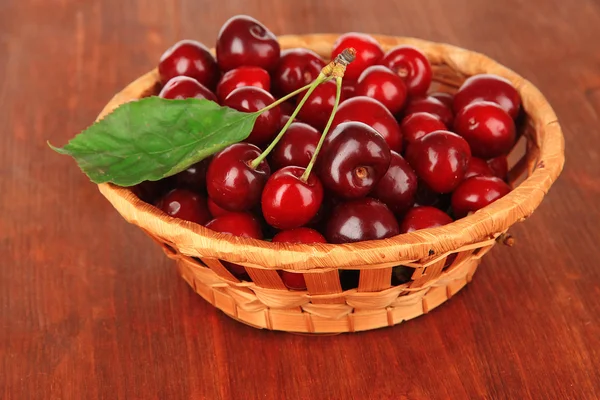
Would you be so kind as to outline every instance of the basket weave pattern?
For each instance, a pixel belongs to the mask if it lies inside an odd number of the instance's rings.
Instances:
[[[140,227],[163,248],[167,256],[176,260],[181,275],[199,295],[233,318],[259,328],[308,333],[351,332],[391,326],[426,313],[449,299],[470,281],[483,255],[504,238],[509,227],[531,215],[560,173],[564,162],[564,140],[554,112],[541,93],[531,84],[513,72],[483,55],[451,46],[414,39],[373,35],[386,51],[400,44],[411,44],[422,50],[428,57],[434,69],[434,89],[453,92],[469,76],[482,73],[493,73],[509,79],[521,94],[523,107],[527,114],[522,155],[518,154],[517,145],[513,152],[509,180],[515,189],[506,196],[480,211],[446,226],[414,232],[383,240],[341,245],[322,244],[312,245],[274,243],[230,236],[211,231],[201,226],[172,218],[140,200],[128,189],[109,184],[99,185],[100,191],[127,221]],[[159,93],[158,72],[154,70],[136,80],[113,98],[97,118],[101,118],[125,102]],[[337,35],[305,35],[279,37],[282,49],[298,47],[310,48],[327,59]],[[304,273],[308,291],[288,291],[278,274],[278,270]],[[357,289],[342,290],[338,273],[340,269],[361,270]],[[411,281],[391,287],[392,268],[398,264],[414,268]],[[245,266],[253,282],[239,281],[222,265],[220,259]],[[444,269],[447,257],[456,254],[454,261]]]

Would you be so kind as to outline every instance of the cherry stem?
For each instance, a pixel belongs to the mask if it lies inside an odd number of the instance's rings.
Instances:
[[[261,114],[281,104],[289,99],[306,90],[310,88],[313,84],[314,83],[310,83],[301,88],[298,89],[276,100],[276,101],[260,110],[256,111],[255,114]],[[326,80],[327,80],[331,79],[328,76]]]
[[[336,96],[334,105],[328,121],[324,129],[320,139],[313,155],[305,171],[300,179],[305,183],[308,179],[316,161],[318,155],[324,143],[327,134],[332,124],[334,118],[336,114],[339,104],[341,96],[342,82],[342,77],[337,75],[336,80]]]
[[[296,117],[302,107],[312,93],[318,85],[330,79],[331,78],[321,73],[308,87],[308,90],[288,120],[279,133],[268,147],[255,159],[249,164],[250,168],[256,169],[258,166],[268,155],[274,148],[283,136]],[[264,111],[270,107],[274,106],[275,102],[263,109]],[[300,92],[305,89],[302,88],[292,93]],[[257,112],[258,113],[262,112],[262,110]]]

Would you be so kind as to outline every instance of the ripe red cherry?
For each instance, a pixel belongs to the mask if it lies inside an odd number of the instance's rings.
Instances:
[[[401,129],[404,140],[407,145],[416,141],[422,137],[432,132],[440,130],[447,130],[447,128],[438,117],[432,114],[424,112],[417,112],[407,116],[402,120]]]
[[[168,81],[177,76],[186,76],[194,79],[209,89],[214,89],[219,77],[219,70],[214,58],[207,47],[197,41],[189,40],[183,40],[178,42],[166,51],[160,58],[158,69],[162,84],[166,84]]]
[[[396,74],[386,67],[379,65],[374,65],[364,70],[358,79],[356,87],[356,95],[363,96],[367,96],[375,99],[381,102],[392,114],[396,114],[401,110],[405,103],[407,95],[407,89],[403,80]]]
[[[325,63],[321,57],[311,50],[300,48],[295,48],[282,51],[280,60],[276,70],[273,74],[274,87],[280,95],[286,95],[314,81],[319,74]]]
[[[207,205],[210,212],[210,213],[214,219],[215,218],[222,216],[222,215],[230,213],[231,211],[226,210],[217,205],[209,196],[207,199]]]
[[[262,109],[275,101],[272,95],[264,90],[256,87],[243,87],[233,90],[224,101],[224,105],[243,112],[254,112]],[[244,141],[257,145],[259,147],[269,143],[279,130],[281,118],[281,109],[277,106],[259,115],[255,123],[250,136]]]
[[[414,113],[421,112],[429,113],[437,116],[446,127],[452,127],[453,125],[454,116],[452,110],[439,100],[430,96],[425,97],[416,97],[409,100],[404,111],[404,115],[407,116]]]
[[[366,197],[368,198],[357,199],[341,204],[335,207],[327,223],[325,234],[327,241],[331,243],[347,243],[388,238],[399,234],[399,227],[394,215],[385,204],[375,199]]]
[[[365,96],[357,96],[342,103],[339,107],[333,121],[332,126],[334,128],[341,123],[352,121],[362,122],[372,127],[384,138],[390,149],[397,152],[401,152],[402,148],[402,134],[398,123],[389,110],[376,100]],[[330,134],[326,138],[331,139]]]
[[[495,176],[503,180],[507,180],[508,170],[508,162],[506,156],[500,156],[487,160],[487,163],[493,172]]]
[[[397,153],[392,151],[390,165],[386,173],[376,185],[369,195],[385,203],[391,211],[398,215],[402,215],[413,206],[417,189],[417,176],[408,163],[402,156]]]
[[[299,112],[298,115],[301,120],[321,131],[323,130],[329,118],[334,106],[336,95],[336,85],[334,81],[326,81],[328,82],[321,83],[311,94]],[[297,102],[299,103],[304,96],[304,92],[299,94]]]
[[[506,154],[511,150],[516,140],[515,126],[513,121],[509,114],[496,104],[491,102],[477,102],[469,105],[463,108],[456,117],[454,128],[457,133],[466,139],[474,156],[486,159],[495,157]]]
[[[405,81],[410,96],[420,96],[425,95],[431,83],[432,77],[432,72],[430,64],[427,58],[421,51],[414,47],[406,45],[402,45],[387,51],[381,63],[394,72]]]
[[[138,198],[147,203],[152,204],[163,195],[172,188],[173,179],[170,177],[164,178],[158,181],[144,181],[130,188],[131,190]]]
[[[417,174],[433,191],[440,193],[448,193],[455,189],[463,179],[466,172],[471,154],[468,144],[463,138],[451,132],[445,131],[436,131],[425,136],[408,146],[406,154],[406,158]]]
[[[263,190],[261,203],[263,215],[268,224],[279,229],[290,229],[297,228],[310,222],[318,212],[323,199],[323,187],[315,174],[310,174],[306,182],[300,179],[306,168],[291,166],[276,171],[268,180]]]
[[[452,218],[447,214],[437,208],[428,206],[420,206],[410,209],[400,224],[400,233],[406,233],[422,229],[432,228],[442,226],[453,222]]]
[[[372,37],[362,33],[351,32],[341,35],[334,43],[331,59],[333,59],[347,48],[354,48],[356,51],[356,58],[347,68],[344,77],[350,81],[355,81],[365,69],[372,65],[378,64],[384,56],[384,52],[378,42]]]
[[[458,186],[452,195],[451,203],[454,214],[457,218],[465,217],[470,212],[474,212],[488,205],[509,193],[512,189],[503,181],[496,177],[475,176],[466,180]]]
[[[223,102],[231,92],[238,88],[248,86],[257,87],[266,91],[270,91],[271,82],[269,74],[266,70],[258,67],[248,66],[244,66],[228,71],[222,76],[217,86],[216,93],[219,100]]]
[[[209,166],[206,177],[208,194],[217,205],[229,211],[247,211],[259,204],[263,188],[270,174],[270,168],[266,161],[261,162],[255,170],[250,167],[249,163],[258,157],[261,153],[259,148],[249,143],[235,143],[215,155]]]
[[[288,166],[307,167],[314,153],[321,136],[321,133],[311,126],[307,124],[299,122],[293,122],[288,128],[285,134],[272,151],[269,164],[275,170]]]
[[[342,85],[342,96],[340,96],[344,99],[349,99],[355,96],[356,94],[356,83],[351,81],[343,80]]]
[[[272,72],[275,69],[280,56],[280,46],[274,34],[270,31],[262,24],[254,18],[244,15],[238,15],[229,19],[222,27],[218,35],[216,47],[217,62],[222,71],[228,71],[243,66],[257,66]]]
[[[190,98],[205,99],[217,102],[217,99],[214,93],[199,83],[195,79],[184,76],[177,76],[168,81],[159,94],[159,97],[167,99],[173,99],[178,100]]]
[[[514,119],[518,116],[521,102],[519,94],[512,84],[506,79],[497,75],[487,74],[479,74],[468,78],[461,86],[454,97],[454,111],[458,113],[469,104],[481,101],[488,101],[496,103]]]
[[[453,109],[454,97],[454,95],[450,93],[444,92],[434,92],[429,94],[429,96],[437,99],[440,101],[450,109]]]
[[[263,235],[259,222],[255,217],[248,213],[237,212],[233,212],[217,217],[206,224],[206,227],[220,233],[249,238],[259,239],[263,239]],[[235,276],[240,279],[250,280],[244,267],[240,265],[224,261],[220,262]]]
[[[464,178],[465,179],[475,176],[495,176],[492,170],[486,162],[486,161],[476,157],[470,157],[469,164],[466,172]]]
[[[272,242],[301,243],[309,244],[316,243],[326,243],[326,239],[317,231],[306,227],[303,227],[280,232],[273,237]],[[306,290],[306,283],[303,274],[299,273],[293,273],[285,271],[278,271],[284,284],[290,289],[295,290]]]
[[[157,203],[157,207],[172,217],[190,221],[199,224],[203,224],[211,220],[211,216],[208,210],[205,198],[200,195],[185,189],[175,189],[168,193]]]
[[[319,164],[321,181],[325,187],[339,197],[349,199],[366,196],[385,174],[390,164],[391,157],[389,147],[381,135],[372,128],[362,122],[347,122],[339,124],[331,133],[332,138],[325,148],[324,152],[319,155],[323,158]]]
[[[209,165],[212,160],[212,157],[208,157],[201,161],[192,165],[185,170],[179,173],[174,176],[175,185],[180,188],[185,188],[200,193],[204,193],[206,190],[206,174]]]
[[[419,179],[417,188],[417,192],[415,196],[415,206],[431,206],[439,209],[445,211],[449,209],[450,205],[450,201],[451,193],[440,194],[432,189],[423,181]]]

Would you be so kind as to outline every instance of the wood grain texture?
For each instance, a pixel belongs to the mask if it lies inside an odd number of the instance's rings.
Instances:
[[[596,0],[569,2],[550,0],[367,1],[345,0],[252,0],[221,2],[202,0],[0,0],[0,254],[0,399],[438,399],[600,399],[600,249],[600,132],[600,51],[600,6]],[[265,22],[277,34],[358,31],[419,37],[481,51],[527,78],[545,94],[558,115],[566,137],[566,166],[562,175],[533,217],[510,230],[518,242],[514,248],[496,247],[486,256],[473,281],[450,301],[422,317],[396,327],[357,334],[315,337],[255,330],[226,317],[193,293],[158,247],[137,228],[126,223],[68,158],[57,156],[46,147],[46,139],[60,145],[89,124],[114,93],[156,64],[161,52],[178,39],[191,37],[212,45],[222,22],[236,13],[248,13]]]

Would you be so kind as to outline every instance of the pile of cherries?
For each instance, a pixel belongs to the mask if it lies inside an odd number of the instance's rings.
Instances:
[[[252,165],[279,132],[302,97],[303,93],[261,114],[248,139],[230,146],[176,175],[157,182],[144,182],[133,189],[140,198],[155,205],[170,216],[200,224],[215,231],[245,237],[291,243],[346,243],[387,238],[403,233],[444,225],[478,210],[509,193],[506,156],[517,140],[515,121],[521,110],[519,94],[506,79],[492,75],[477,75],[467,79],[455,94],[430,91],[433,70],[423,53],[411,46],[397,46],[386,53],[375,39],[362,33],[347,33],[339,37],[332,49],[332,59],[346,48],[356,49],[356,58],[345,70],[341,102],[314,168],[307,179],[302,179],[334,106],[337,84],[329,80],[316,87],[282,138],[264,160]],[[281,51],[275,36],[263,25],[251,17],[240,15],[229,19],[219,31],[215,58],[203,44],[190,40],[178,42],[161,57],[158,70],[163,87],[159,96],[168,99],[204,98],[243,112],[258,111],[286,95],[314,81],[327,62],[309,49],[297,48]],[[282,273],[283,282],[291,289],[305,289],[303,274]],[[226,262],[226,267],[239,279],[249,279],[243,267]]]

